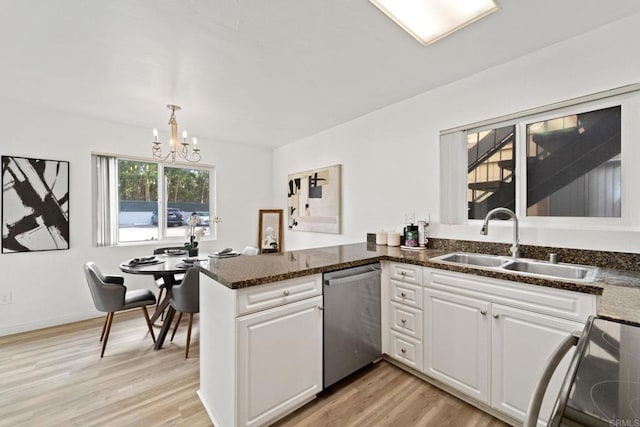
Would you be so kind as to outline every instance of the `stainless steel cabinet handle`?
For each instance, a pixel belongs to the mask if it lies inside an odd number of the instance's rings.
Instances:
[[[406,274],[406,272],[403,271],[399,273],[402,275],[403,276],[407,275]]]
[[[284,290],[283,293],[284,296],[289,296],[290,293],[289,290]]]
[[[318,310],[323,311],[324,309],[324,307],[322,306],[317,306]]]
[[[406,349],[402,348],[401,351],[403,354],[406,353]]]
[[[401,294],[401,297],[405,298],[403,297],[406,297],[406,293],[405,292],[401,292],[400,296]]]
[[[493,318],[496,319],[500,318],[499,317],[499,315],[500,314],[497,313],[493,314]]]
[[[487,313],[487,311],[485,310],[481,310],[480,313],[481,315],[485,316]]]
[[[406,319],[401,319],[401,323],[405,324],[406,323]]]

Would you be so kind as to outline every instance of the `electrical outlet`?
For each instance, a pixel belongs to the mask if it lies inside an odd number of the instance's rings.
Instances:
[[[5,292],[1,292],[0,295],[0,305],[7,305],[11,304],[11,292],[9,291]]]

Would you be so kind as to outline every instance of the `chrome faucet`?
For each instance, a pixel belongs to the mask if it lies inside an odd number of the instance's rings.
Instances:
[[[488,224],[490,219],[497,214],[503,213],[508,215],[512,219],[513,223],[513,243],[510,249],[513,258],[517,258],[519,254],[518,221],[517,217],[514,212],[506,208],[500,207],[492,210],[488,212],[484,220],[482,228],[480,232],[481,235],[488,235]]]

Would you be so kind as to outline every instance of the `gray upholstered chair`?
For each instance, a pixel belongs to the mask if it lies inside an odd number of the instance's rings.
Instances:
[[[172,287],[173,296],[169,303],[179,314],[171,338],[172,342],[184,312],[189,314],[189,321],[186,344],[185,358],[188,358],[193,318],[193,313],[199,313],[199,270],[195,268],[190,268],[186,273],[181,283]]]
[[[124,279],[122,276],[110,275],[103,275],[95,263],[89,262],[84,265],[84,272],[96,309],[102,312],[108,313],[103,326],[100,341],[102,342],[101,357],[102,359],[106,347],[113,318],[115,312],[141,307],[150,333],[155,343],[155,337],[146,306],[156,304],[156,299],[153,293],[149,290],[134,290],[128,291],[124,283]]]

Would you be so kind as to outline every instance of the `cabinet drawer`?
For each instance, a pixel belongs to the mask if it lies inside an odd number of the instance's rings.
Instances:
[[[390,271],[390,278],[408,283],[420,285],[422,284],[422,267],[414,265],[398,263],[389,263]]]
[[[262,285],[237,290],[236,315],[238,316],[263,310],[312,297],[322,294],[322,275],[311,275],[303,277]]]
[[[395,359],[413,368],[422,371],[422,366],[423,355],[422,350],[422,342],[413,338],[398,333],[394,331],[390,331],[390,356]]]
[[[423,303],[422,300],[422,287],[420,286],[414,285],[407,283],[391,280],[390,283],[390,300],[418,308],[422,308]]]
[[[410,336],[419,340],[422,340],[422,311],[412,307],[390,302],[390,322],[391,328],[406,335]]]

